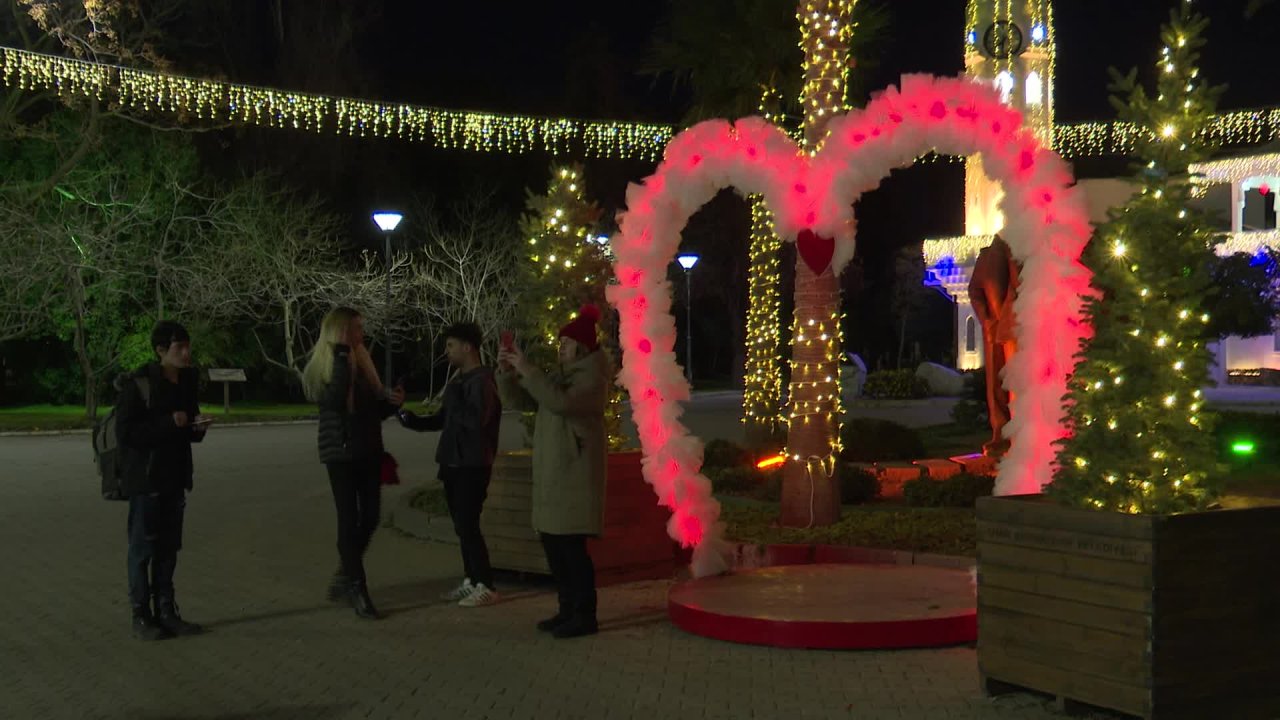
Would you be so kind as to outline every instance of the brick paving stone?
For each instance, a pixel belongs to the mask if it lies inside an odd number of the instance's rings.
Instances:
[[[384,528],[376,535],[367,560],[372,596],[389,617],[373,624],[324,601],[324,588],[336,562],[333,511],[327,480],[315,456],[314,425],[251,428],[215,428],[196,452],[196,488],[189,498],[185,542],[176,579],[183,614],[211,628],[205,636],[147,644],[131,640],[125,582],[125,504],[99,500],[87,435],[0,438],[0,538],[5,570],[0,612],[0,720],[86,719],[119,720],[344,720],[358,718],[922,718],[1038,720],[1059,717],[1044,699],[1023,694],[987,700],[979,691],[974,651],[967,648],[888,652],[805,651],[735,645],[684,634],[665,620],[665,580],[605,588],[600,597],[600,635],[560,642],[532,627],[554,610],[555,598],[547,585],[509,576],[500,581],[507,602],[471,610],[435,602],[436,594],[456,583],[460,572],[456,546],[426,543]],[[434,477],[432,436],[405,433],[388,425],[388,441],[409,483],[420,484]],[[387,489],[385,507],[409,486]]]

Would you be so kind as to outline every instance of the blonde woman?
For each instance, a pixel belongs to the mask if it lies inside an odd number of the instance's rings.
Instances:
[[[340,307],[329,312],[323,320],[319,339],[303,374],[304,389],[308,398],[319,405],[318,449],[321,462],[326,464],[337,513],[338,549],[341,565],[329,587],[329,600],[349,599],[359,617],[376,620],[379,615],[368,594],[363,558],[380,517],[380,472],[383,453],[382,421],[393,414],[403,402],[403,389],[385,390],[365,345],[363,317],[352,308]]]

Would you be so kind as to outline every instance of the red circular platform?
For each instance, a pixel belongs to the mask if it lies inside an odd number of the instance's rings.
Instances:
[[[808,564],[767,567],[688,581],[675,586],[669,593],[668,607],[671,620],[686,632],[727,641],[782,647],[833,649],[879,649],[933,647],[975,642],[977,637],[975,595],[969,570],[916,565],[862,564]]]

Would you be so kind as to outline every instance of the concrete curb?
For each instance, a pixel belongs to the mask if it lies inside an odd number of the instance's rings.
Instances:
[[[92,434],[92,428],[77,428],[73,429],[39,431],[8,431],[0,432],[0,437],[29,437]],[[299,420],[236,422],[215,422],[215,426],[227,428],[316,424],[316,419]]]
[[[733,550],[733,570],[751,569],[784,565],[809,564],[873,564],[916,565],[963,570],[970,570],[977,565],[976,557],[947,555],[890,549],[820,544],[763,544],[739,542],[730,540]]]
[[[860,397],[852,399],[845,403],[846,411],[855,408],[905,408],[928,407],[938,404],[942,401],[960,401],[963,396],[931,396],[927,398],[909,399],[879,399]]]
[[[940,567],[952,569],[969,570],[976,566],[976,557],[956,556],[879,548],[817,544],[761,544],[727,540],[732,548],[732,570],[740,570],[781,565],[832,562],[849,562]],[[406,491],[398,500],[390,515],[391,526],[417,539],[456,545],[457,541],[450,518],[432,515],[409,505],[413,491]]]

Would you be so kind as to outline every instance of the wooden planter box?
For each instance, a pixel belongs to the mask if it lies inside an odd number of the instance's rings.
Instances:
[[[1056,695],[1060,704],[1086,703],[1154,720],[1201,718],[1272,720],[1280,716],[1280,507],[1214,511],[1176,515],[1131,515],[1063,507],[1038,496],[983,498],[977,503],[978,567],[979,668],[988,693],[1023,688]]]
[[[598,585],[644,579],[671,577],[676,566],[678,545],[665,532],[670,513],[658,504],[652,488],[643,480],[639,451],[609,454],[606,487],[604,530],[600,538],[589,541],[588,546],[595,565]],[[496,459],[481,522],[494,568],[544,574],[550,574],[541,543],[531,524],[532,456],[527,450],[499,454]]]

